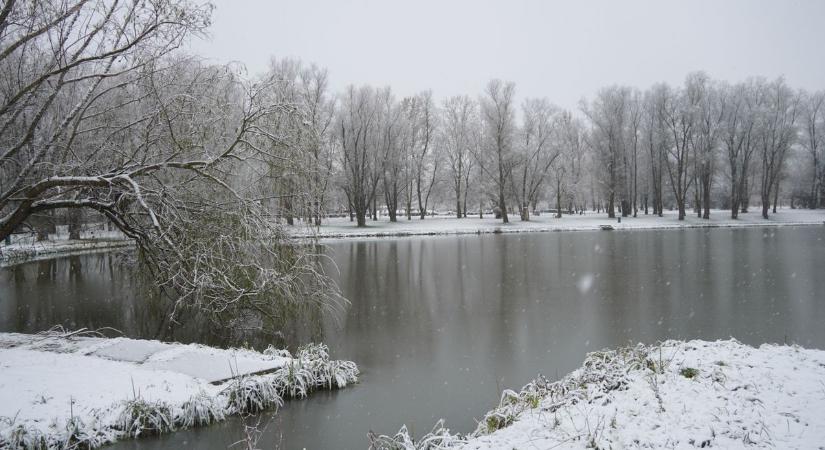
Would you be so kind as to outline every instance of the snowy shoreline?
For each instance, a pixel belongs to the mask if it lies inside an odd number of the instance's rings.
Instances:
[[[133,247],[134,241],[127,239],[100,239],[96,240],[60,240],[29,243],[14,244],[7,246],[0,246],[0,267],[45,259],[94,253]]]
[[[568,215],[558,220],[550,215],[535,216],[529,221],[521,221],[514,216],[509,224],[503,224],[500,219],[471,217],[460,219],[442,216],[428,217],[423,220],[416,218],[409,221],[402,218],[393,224],[386,218],[368,222],[367,228],[358,228],[346,218],[327,219],[320,228],[298,225],[287,228],[292,236],[299,239],[315,238],[323,240],[349,240],[427,236],[438,236],[590,231],[598,231],[607,226],[616,231],[668,230],[704,228],[749,228],[791,226],[825,226],[825,210],[780,209],[778,214],[772,214],[770,219],[765,220],[756,212],[742,214],[738,220],[729,219],[729,211],[712,210],[711,219],[707,220],[690,215],[683,221],[678,221],[675,211],[666,211],[663,217],[641,215],[636,218],[610,219],[603,213],[588,213],[581,215]],[[41,242],[0,245],[0,267],[45,259],[101,252],[135,246],[131,239],[113,237],[106,239],[72,240],[58,239]]]
[[[285,398],[303,398],[314,390],[342,388],[357,381],[358,369],[353,362],[330,360],[325,345],[310,345],[300,348],[294,356],[284,350],[269,348],[263,352],[245,349],[221,349],[193,344],[188,345],[122,338],[104,338],[91,333],[67,333],[60,330],[31,335],[0,332],[0,449],[57,448],[96,448],[116,440],[166,432],[219,422],[229,415],[242,415],[279,407]]]
[[[565,215],[560,220],[550,215],[533,216],[529,221],[522,221],[517,217],[511,217],[510,224],[503,224],[500,219],[471,217],[460,219],[442,216],[427,217],[423,220],[415,218],[409,221],[401,217],[395,224],[384,217],[376,221],[368,220],[366,228],[359,228],[347,218],[328,219],[320,228],[298,227],[292,232],[293,236],[301,238],[340,239],[354,239],[394,237],[519,233],[538,232],[586,231],[598,231],[607,226],[616,231],[631,230],[662,230],[692,228],[730,228],[796,226],[822,226],[825,222],[825,210],[780,209],[778,214],[773,214],[765,221],[758,212],[742,214],[738,220],[730,219],[729,211],[712,210],[710,219],[701,219],[692,214],[679,222],[676,211],[666,211],[663,217],[648,215],[622,218],[621,224],[617,219],[608,219],[605,213],[588,213],[581,215]]]
[[[479,420],[476,430],[468,436],[450,433],[441,420],[431,432],[415,442],[404,427],[394,436],[371,436],[371,448],[384,450],[453,449],[494,449],[531,448],[535,449],[636,448],[747,447],[816,448],[825,441],[825,351],[767,344],[754,348],[731,339],[726,341],[667,341],[658,345],[640,345],[589,353],[581,367],[553,384],[540,377],[527,385],[519,392],[504,390],[498,406]]]

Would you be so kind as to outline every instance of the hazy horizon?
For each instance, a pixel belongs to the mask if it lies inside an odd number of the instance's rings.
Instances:
[[[516,82],[518,97],[546,97],[564,107],[576,107],[580,98],[589,97],[600,87],[616,84],[645,88],[658,81],[681,84],[688,73],[701,69],[714,78],[736,82],[752,76],[783,77],[794,87],[813,89],[824,88],[825,61],[817,57],[819,44],[825,41],[821,20],[825,15],[825,2],[801,1],[655,2],[648,1],[568,3],[525,1],[507,3],[458,1],[445,4],[429,0],[412,3],[367,1],[339,2],[322,1],[274,2],[217,0],[209,39],[192,41],[190,49],[216,63],[241,62],[252,75],[265,71],[271,58],[293,57],[328,68],[333,91],[351,84],[389,85],[399,97],[431,88],[437,97],[480,93],[488,79],[499,78]]]

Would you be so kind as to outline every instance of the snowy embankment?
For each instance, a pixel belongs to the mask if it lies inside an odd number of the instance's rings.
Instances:
[[[423,220],[416,217],[409,221],[404,217],[399,217],[397,222],[393,223],[385,216],[376,221],[368,220],[366,228],[359,228],[347,218],[334,218],[324,221],[321,227],[313,228],[296,226],[293,232],[294,236],[305,237],[314,236],[324,238],[360,238],[429,235],[445,235],[568,231],[587,231],[600,230],[602,226],[608,225],[617,230],[671,229],[694,228],[820,225],[825,224],[825,210],[780,209],[766,220],[756,211],[740,215],[739,219],[730,219],[730,211],[712,210],[710,219],[701,219],[690,213],[684,221],[679,221],[677,211],[666,211],[663,217],[639,214],[638,218],[626,217],[621,220],[608,218],[606,213],[588,213],[581,215],[565,215],[559,220],[549,213],[531,217],[529,221],[521,221],[517,215],[510,217],[510,224],[505,224],[489,215],[482,219],[472,216],[461,219],[445,216],[429,216]]]
[[[70,240],[53,240],[30,243],[17,243],[9,245],[0,245],[0,267],[18,263],[61,256],[84,254],[130,247],[134,246],[134,241],[127,239],[116,239]]]
[[[284,398],[300,398],[317,389],[342,388],[357,381],[358,368],[352,362],[330,360],[325,345],[311,345],[301,348],[294,357],[286,351],[270,348],[262,352],[244,349],[220,349],[197,345],[172,344],[155,341],[97,337],[86,333],[68,333],[53,331],[36,335],[0,333],[0,448],[93,448],[118,439],[161,433],[223,420],[227,415],[252,413],[280,406]]]
[[[31,233],[23,233],[10,236],[8,240],[0,241],[0,267],[30,261],[70,255],[84,254],[111,250],[121,248],[128,248],[134,246],[134,241],[128,238],[118,230],[106,230],[105,224],[86,224],[80,232],[80,239],[75,240],[69,239],[68,226],[57,226],[55,234],[49,234],[47,240],[37,241],[35,235]]]
[[[520,392],[504,391],[499,406],[484,416],[470,436],[453,435],[439,422],[431,433],[414,442],[404,428],[395,436],[371,436],[371,449],[491,449],[672,448],[712,447],[721,448],[759,447],[780,448],[820,448],[825,442],[825,351],[804,349],[794,346],[764,345],[756,349],[733,340],[712,342],[698,341],[669,341],[657,346],[641,345],[614,350],[590,353],[581,368],[552,384],[541,377],[526,385]]]

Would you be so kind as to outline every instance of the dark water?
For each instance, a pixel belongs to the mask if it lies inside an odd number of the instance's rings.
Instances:
[[[755,229],[553,233],[335,242],[331,246],[340,271],[339,285],[353,304],[336,322],[325,327],[323,334],[335,357],[355,360],[362,370],[361,384],[341,391],[315,393],[308,400],[289,402],[280,412],[245,421],[263,428],[259,448],[366,449],[368,429],[393,434],[403,422],[420,436],[441,416],[454,431],[471,432],[477,418],[496,404],[502,388],[518,388],[540,373],[555,379],[579,366],[586,352],[638,341],[650,343],[669,338],[736,338],[746,343],[795,342],[808,347],[825,348],[825,227]],[[109,255],[89,255],[19,266],[0,272],[0,329],[7,331],[37,331],[59,322],[73,328],[115,326],[136,337],[150,333],[159,314],[137,296],[129,275],[112,263]],[[224,448],[244,437],[243,420],[236,418],[212,427],[116,444],[117,448]]]

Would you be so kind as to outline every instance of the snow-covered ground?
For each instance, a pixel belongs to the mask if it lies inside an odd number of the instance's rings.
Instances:
[[[0,267],[18,263],[69,255],[92,253],[122,248],[128,248],[134,246],[134,241],[127,239],[115,239],[73,240],[51,240],[39,242],[22,242],[9,245],[0,245]]]
[[[375,449],[422,449],[426,448],[485,449],[680,448],[708,447],[723,448],[822,448],[825,443],[825,351],[805,349],[794,346],[764,345],[756,349],[733,340],[712,342],[696,341],[668,341],[656,346],[637,346],[589,354],[581,368],[553,384],[541,379],[534,380],[519,392],[504,391],[499,406],[482,417],[471,436],[452,435],[440,422],[431,433],[414,443],[404,428],[395,436],[372,437]]]
[[[325,221],[319,229],[296,225],[293,233],[299,236],[316,235],[323,238],[341,238],[457,234],[504,233],[559,231],[599,230],[604,225],[609,225],[618,230],[653,229],[664,229],[694,227],[733,227],[799,225],[825,225],[825,210],[780,209],[777,214],[771,214],[769,220],[762,219],[760,211],[753,210],[740,216],[737,220],[730,219],[730,211],[712,210],[710,220],[701,219],[690,213],[684,221],[679,221],[677,211],[666,211],[663,217],[640,214],[637,218],[627,217],[622,219],[620,224],[617,219],[609,219],[605,213],[588,213],[581,215],[565,215],[559,220],[550,213],[531,217],[530,221],[521,221],[518,216],[510,216],[510,223],[506,224],[490,215],[486,215],[482,220],[477,215],[461,219],[450,216],[429,216],[423,220],[414,217],[411,221],[401,217],[394,223],[389,221],[388,217],[379,217],[378,221],[368,220],[366,228],[359,228],[347,218],[332,218]]]
[[[220,349],[197,345],[187,345],[121,338],[108,339],[80,333],[49,332],[37,335],[0,333],[0,448],[28,448],[42,441],[51,447],[60,448],[67,442],[80,441],[93,447],[124,437],[160,432],[222,420],[226,416],[280,405],[282,397],[302,397],[316,388],[340,388],[357,381],[357,368],[353,362],[330,361],[324,346],[311,346],[299,351],[294,357],[285,351],[269,349],[263,353],[244,349]]]
[[[130,247],[134,245],[133,241],[117,230],[106,230],[106,225],[101,223],[85,224],[81,231],[79,240],[73,240],[69,239],[68,227],[64,225],[56,227],[56,233],[48,235],[48,239],[41,241],[36,241],[34,233],[24,233],[12,235],[6,240],[0,241],[0,268],[6,265],[35,260],[52,258],[60,256],[90,253]]]
[[[366,228],[359,228],[347,218],[333,218],[325,220],[321,228],[309,227],[299,224],[291,227],[292,234],[297,237],[315,236],[326,239],[430,235],[445,235],[599,230],[608,225],[615,230],[671,229],[705,227],[750,227],[796,225],[825,225],[825,210],[781,209],[777,214],[773,214],[765,221],[757,210],[742,215],[736,220],[729,219],[729,211],[713,210],[709,220],[700,219],[691,214],[683,221],[679,221],[675,211],[666,211],[663,217],[640,215],[636,218],[609,219],[605,213],[588,213],[581,215],[566,215],[558,219],[549,214],[531,217],[531,221],[522,221],[516,216],[511,216],[509,225],[487,214],[482,220],[475,215],[461,220],[451,216],[429,216],[423,220],[415,218],[409,221],[402,217],[395,224],[386,217],[380,217],[378,221],[368,220]],[[0,266],[45,258],[110,250],[134,245],[133,241],[126,239],[117,231],[84,231],[82,240],[68,240],[65,234],[51,235],[48,241],[34,242],[31,237],[15,239],[9,246],[0,241]]]

